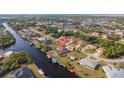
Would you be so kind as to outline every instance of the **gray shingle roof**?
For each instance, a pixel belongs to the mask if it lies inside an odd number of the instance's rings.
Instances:
[[[86,59],[81,59],[79,62],[80,65],[87,66],[94,69],[97,65],[98,64],[94,61],[90,61]]]
[[[103,70],[105,71],[107,77],[114,78],[124,78],[124,69],[119,68],[115,68],[112,66],[103,66]]]
[[[27,67],[24,67],[20,68],[11,72],[11,77],[14,78],[32,78],[33,76],[33,75],[31,71],[31,69],[30,71]]]

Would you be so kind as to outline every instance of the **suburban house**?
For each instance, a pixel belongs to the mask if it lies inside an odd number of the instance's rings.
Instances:
[[[56,51],[52,50],[47,52],[47,57],[50,58],[58,55],[58,53]]]
[[[47,39],[44,37],[42,38],[37,38],[38,41],[45,44],[52,44],[52,41]]]
[[[60,55],[68,52],[68,51],[65,47],[63,48],[56,48],[55,50],[59,55],[60,53]]]
[[[107,66],[103,66],[103,69],[105,73],[108,78],[124,78],[124,69],[118,68],[113,67],[115,66],[109,65]]]
[[[95,37],[99,36],[99,33],[95,32],[93,32],[92,31],[91,36],[97,36]]]
[[[75,47],[76,46],[71,45],[68,45],[64,47],[70,51],[73,51]]]
[[[121,32],[115,32],[116,34],[122,36],[123,34],[123,32],[119,31]]]
[[[78,63],[83,66],[87,67],[94,70],[97,65],[97,62],[88,60],[89,59],[81,59]]]
[[[33,78],[34,77],[31,70],[26,67],[22,67],[22,68],[17,69],[11,72],[10,75],[11,73],[11,78]]]
[[[30,29],[22,29],[22,31],[30,36],[34,36],[38,35],[34,32],[29,28]]]
[[[69,45],[73,43],[75,41],[71,38],[68,38],[68,42],[64,45]]]

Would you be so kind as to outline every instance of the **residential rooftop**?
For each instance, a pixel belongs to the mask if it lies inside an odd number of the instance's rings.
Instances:
[[[124,69],[118,68],[113,67],[115,66],[110,65],[108,66],[103,66],[103,70],[105,71],[107,77],[110,78],[124,78]]]

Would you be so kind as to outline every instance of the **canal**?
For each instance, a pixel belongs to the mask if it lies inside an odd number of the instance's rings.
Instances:
[[[38,67],[38,68],[43,70],[43,71],[47,77],[56,78],[75,78],[78,76],[76,76],[73,74],[72,74],[66,69],[64,67],[57,64],[55,64],[51,63],[44,53],[40,52],[35,46],[30,46],[29,42],[28,41],[23,39],[20,35],[15,32],[17,31],[14,31],[10,26],[9,27],[7,23],[3,23],[3,25],[6,29],[8,31],[13,35],[16,40],[16,43],[5,49],[7,51],[11,51],[9,50],[16,51],[23,51],[27,53],[32,57],[35,62],[35,63]]]

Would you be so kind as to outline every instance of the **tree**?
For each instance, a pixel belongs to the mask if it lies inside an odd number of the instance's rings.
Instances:
[[[110,36],[109,34],[108,39],[115,41],[119,40],[120,39],[121,39],[120,35],[114,34],[111,35]]]
[[[42,49],[40,50],[45,53],[51,50],[52,48],[47,45],[44,45]]]

